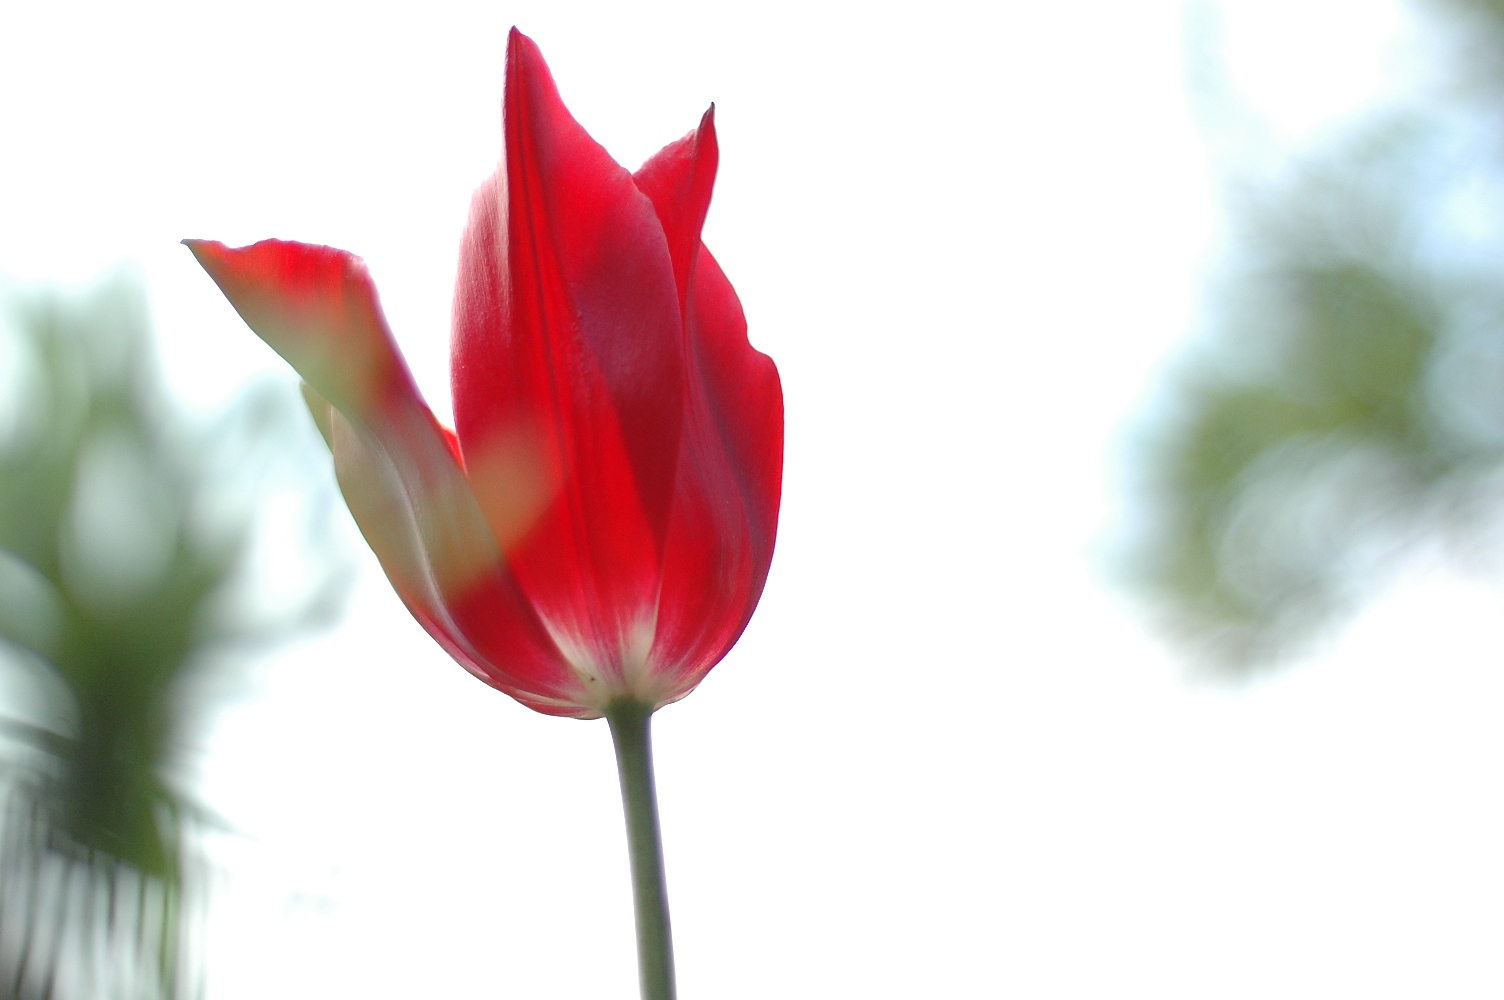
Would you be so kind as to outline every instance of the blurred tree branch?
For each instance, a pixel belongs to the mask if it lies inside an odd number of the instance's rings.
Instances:
[[[1434,34],[1436,78],[1418,92],[1289,157],[1277,171],[1243,175],[1229,162],[1229,246],[1208,289],[1202,335],[1168,376],[1135,442],[1130,526],[1120,541],[1118,568],[1171,631],[1211,665],[1239,673],[1286,659],[1373,593],[1408,554],[1430,545],[1471,556],[1498,526],[1504,453],[1504,234],[1504,163],[1499,99],[1504,90],[1504,2],[1434,0],[1422,9]],[[1227,105],[1215,68],[1215,38],[1189,38],[1192,96],[1214,149],[1235,160],[1263,140],[1248,110]],[[1227,128],[1242,130],[1247,143],[1227,139]]]

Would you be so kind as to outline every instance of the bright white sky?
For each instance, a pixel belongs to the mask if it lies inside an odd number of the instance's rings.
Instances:
[[[657,753],[682,997],[1494,997],[1501,989],[1504,695],[1496,592],[1420,572],[1312,662],[1245,689],[1198,686],[1097,579],[1089,555],[1109,513],[1108,454],[1156,367],[1185,332],[1215,224],[1214,178],[1183,93],[1179,2],[854,4],[510,2],[410,5],[267,0],[253,5],[44,3],[0,8],[0,274],[79,281],[125,259],[147,279],[173,384],[199,409],[218,405],[254,373],[284,368],[237,319],[177,241],[191,235],[242,243],[272,235],[338,245],[366,256],[424,391],[447,414],[446,333],[456,251],[471,191],[497,161],[504,33],[515,22],[539,42],[576,117],[630,167],[717,105],[723,167],[706,237],[743,297],[755,343],[779,362],[788,405],[786,486],[779,548],[763,603],[742,642],[694,696],[658,715]],[[362,549],[363,581],[344,627],[265,666],[205,744],[203,796],[245,834],[217,842],[208,975],[210,998],[621,998],[636,992],[624,835],[606,726],[541,718],[467,677],[410,621]],[[1223,6],[1233,84],[1291,142],[1390,87],[1405,17],[1389,2],[1236,0]]]

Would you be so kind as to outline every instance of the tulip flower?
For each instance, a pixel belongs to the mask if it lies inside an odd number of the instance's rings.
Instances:
[[[452,334],[452,382],[456,433],[441,426],[424,403],[381,312],[373,282],[360,259],[339,249],[271,240],[236,249],[209,240],[185,242],[248,325],[299,372],[350,510],[406,607],[452,657],[482,680],[543,714],[609,719],[617,751],[631,847],[644,997],[672,997],[672,964],[649,746],[650,714],[691,691],[740,637],[763,590],[773,551],[781,488],[782,398],[777,368],[749,344],[737,294],[700,238],[719,158],[711,108],[696,128],[629,174],[568,113],[536,45],[513,28],[508,45],[503,113],[505,157],[476,195],[461,249]]]

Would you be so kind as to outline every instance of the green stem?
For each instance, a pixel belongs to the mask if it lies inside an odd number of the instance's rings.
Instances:
[[[674,1000],[675,992],[671,934],[650,740],[651,706],[624,698],[609,705],[606,712],[616,752],[627,830],[634,894],[641,994],[642,1000]]]

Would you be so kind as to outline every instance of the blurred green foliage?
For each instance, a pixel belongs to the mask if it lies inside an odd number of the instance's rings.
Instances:
[[[1426,548],[1475,559],[1498,526],[1504,457],[1504,106],[1504,2],[1434,0],[1422,7],[1434,71],[1415,91],[1259,173],[1230,164],[1227,249],[1207,290],[1202,336],[1172,370],[1143,424],[1131,462],[1138,479],[1120,566],[1167,626],[1209,664],[1240,672],[1286,659],[1373,593],[1407,558]],[[1246,112],[1201,100],[1209,137],[1250,118]]]
[[[153,367],[143,295],[123,278],[76,297],[45,290],[12,295],[0,339],[0,597],[0,942],[0,997],[170,997],[193,991],[193,914],[203,909],[192,835],[208,818],[179,786],[184,746],[201,731],[210,706],[204,674],[225,669],[233,653],[328,619],[340,602],[348,575],[329,519],[335,507],[314,434],[290,386],[259,386],[207,426],[194,429],[169,403]],[[299,515],[271,525],[262,512],[278,505]],[[289,522],[305,529],[288,545]]]

